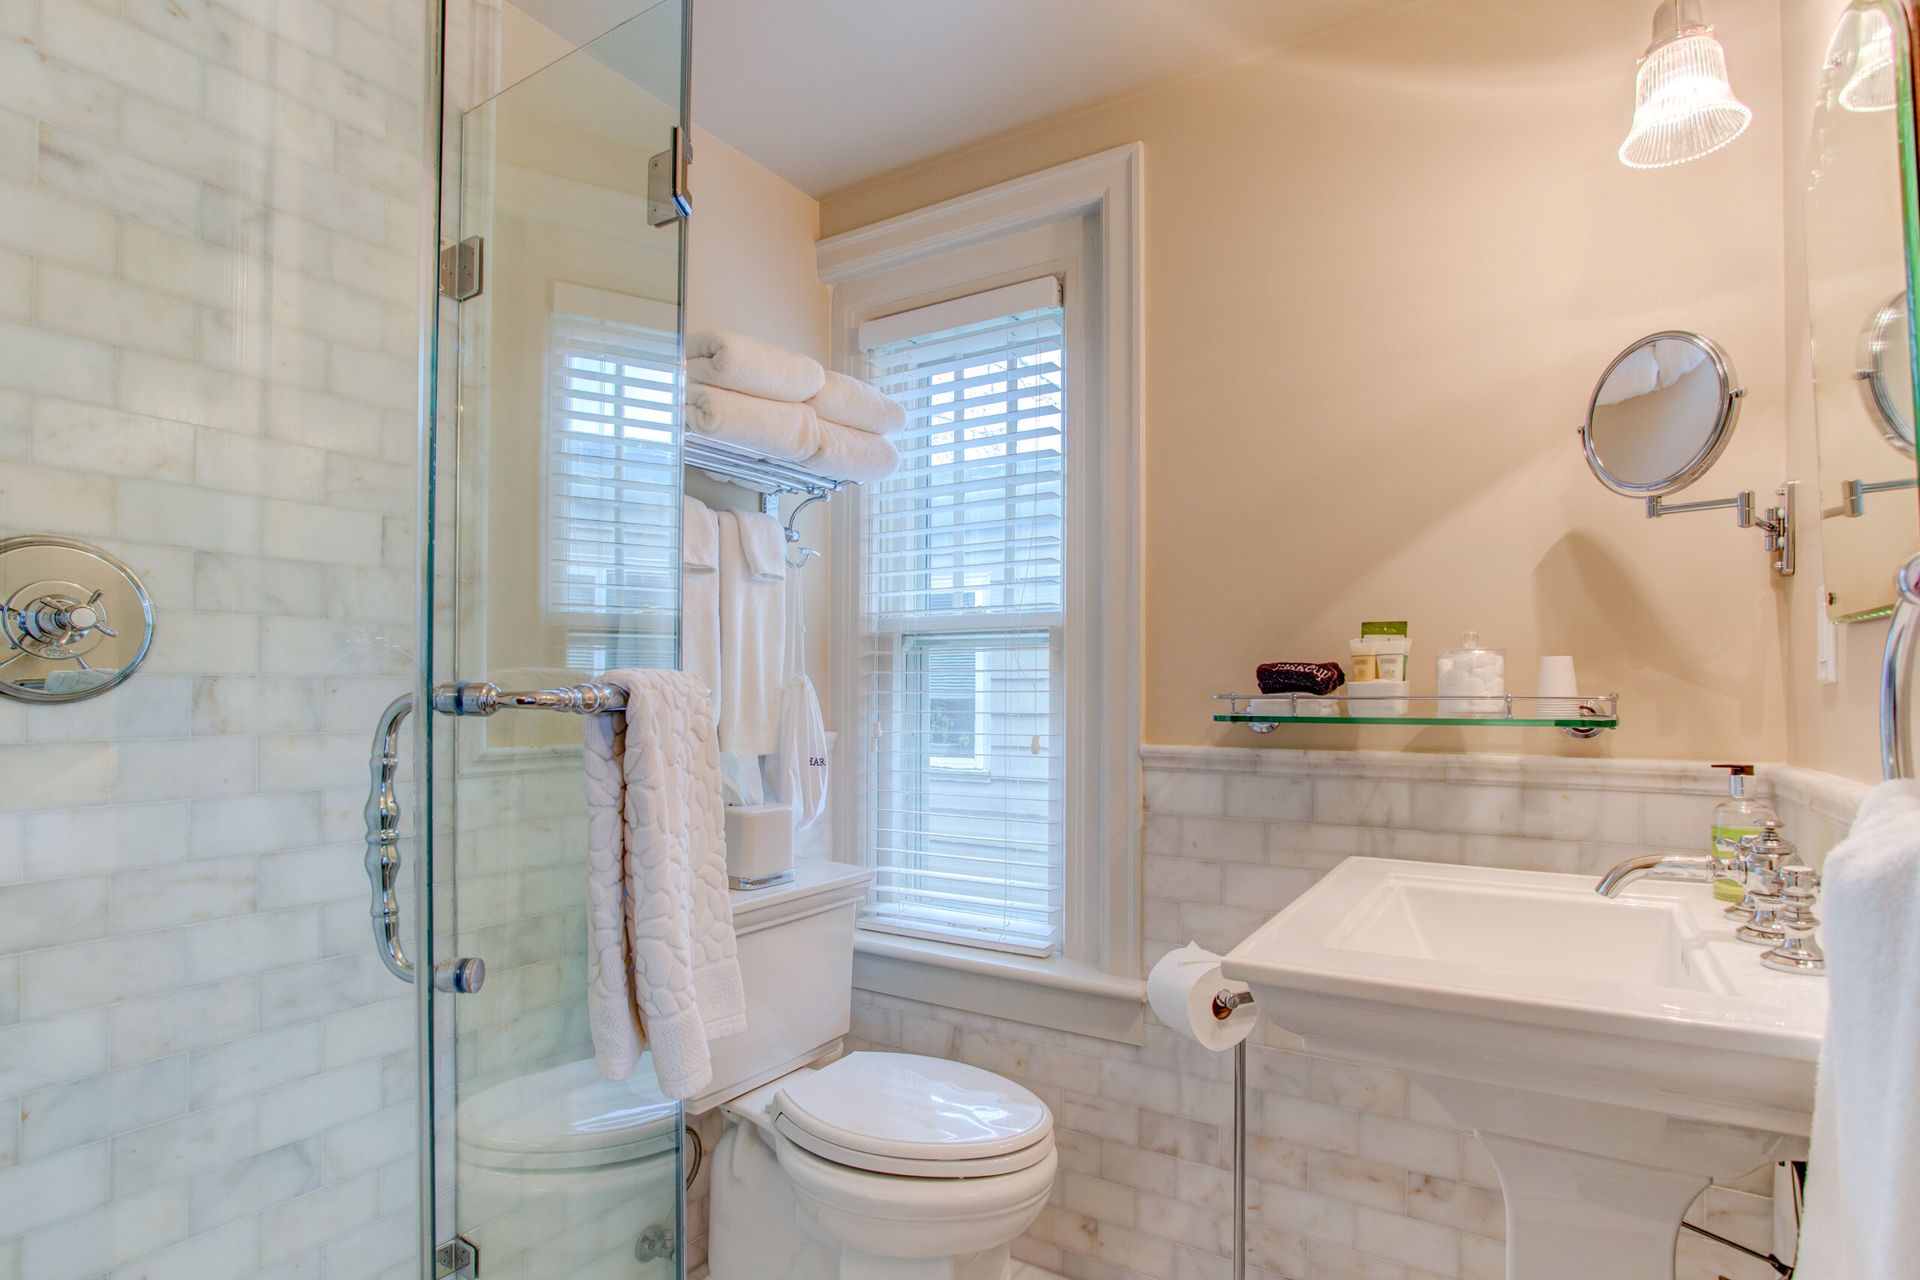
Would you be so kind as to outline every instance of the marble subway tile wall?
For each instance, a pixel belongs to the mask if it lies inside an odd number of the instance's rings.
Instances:
[[[1637,852],[1700,848],[1723,781],[1706,764],[1194,748],[1146,748],[1145,885],[1146,963],[1190,939],[1225,952],[1347,856],[1368,855],[1594,874]],[[1226,1280],[1230,1245],[1230,1057],[1207,1053],[1153,1021],[1140,1048],[865,992],[856,992],[854,1037],[858,1045],[957,1058],[1021,1081],[1050,1103],[1056,1118],[1062,1171],[1050,1206],[1016,1249],[1018,1257],[1076,1280]],[[1250,1270],[1262,1280],[1503,1280],[1503,1208],[1496,1175],[1476,1139],[1455,1129],[1424,1094],[1396,1072],[1309,1055],[1285,1032],[1265,1026],[1250,1051]],[[1837,838],[1863,789],[1796,769],[1762,772],[1781,795],[1784,819],[1817,856]],[[1731,1186],[1711,1188],[1693,1210],[1694,1222],[1763,1250],[1770,1246],[1770,1170]],[[1772,1270],[1689,1235],[1677,1255],[1681,1280],[1767,1280]]]
[[[365,1280],[415,1275],[415,1070],[410,990],[384,973],[371,948],[360,859],[367,745],[377,711],[415,678],[416,383],[426,9],[385,0],[0,0],[0,533],[51,532],[105,544],[145,576],[159,619],[152,659],[129,684],[69,707],[0,703],[0,1278],[9,1279]]]

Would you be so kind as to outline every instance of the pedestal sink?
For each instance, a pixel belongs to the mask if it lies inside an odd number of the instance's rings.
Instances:
[[[1507,1212],[1509,1280],[1653,1280],[1670,1276],[1680,1218],[1710,1180],[1737,1177],[1767,1163],[1804,1156],[1827,996],[1824,979],[1777,973],[1760,965],[1761,948],[1740,943],[1705,885],[1641,882],[1614,900],[1598,897],[1591,877],[1356,858],[1345,862],[1226,956],[1225,974],[1250,984],[1264,1014],[1318,1052],[1402,1070],[1484,1143],[1501,1177]]]

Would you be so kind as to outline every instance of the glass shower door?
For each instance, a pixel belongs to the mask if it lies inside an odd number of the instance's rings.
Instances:
[[[432,898],[436,957],[477,957],[486,967],[477,991],[434,997],[435,1236],[477,1254],[488,1280],[663,1280],[683,1274],[682,1109],[660,1095],[647,1061],[632,1080],[606,1081],[595,1067],[586,1006],[587,823],[580,712],[515,707],[487,715],[482,682],[510,691],[574,690],[608,668],[677,666],[680,492],[681,219],[674,199],[683,116],[683,0],[667,0],[467,112],[457,140],[458,202],[444,220],[443,290],[457,295],[457,342],[445,344],[440,407],[434,678],[471,683],[468,698],[429,718],[435,769]]]

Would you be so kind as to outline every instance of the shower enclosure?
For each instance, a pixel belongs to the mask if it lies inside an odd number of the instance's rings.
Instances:
[[[426,726],[434,762],[432,889],[436,957],[485,962],[480,989],[437,1001],[433,1095],[437,1242],[455,1237],[477,1248],[490,1278],[662,1280],[678,1275],[683,1175],[680,1106],[661,1099],[646,1063],[634,1082],[603,1082],[594,1067],[586,1014],[586,804],[581,767],[582,715],[606,714],[607,692],[590,681],[607,668],[677,665],[680,495],[680,394],[684,17],[681,0],[666,0],[468,111],[449,129],[440,325],[458,334],[440,365],[433,670],[439,687],[478,683],[558,696],[491,714],[482,694],[442,696]]]
[[[430,711],[435,686],[465,679],[527,689],[570,687],[608,666],[676,661],[680,237],[674,206],[686,25],[673,0],[496,94],[500,10],[493,0],[0,0],[0,540],[35,533],[88,544],[124,566],[152,603],[152,649],[124,682],[67,675],[74,701],[0,700],[0,1280],[411,1280],[473,1270],[473,1245],[489,1278],[680,1276],[680,1109],[635,1080],[623,1100],[592,1073],[584,1015],[584,856],[577,716],[521,710],[465,717]],[[386,803],[367,811],[376,727],[391,731]],[[0,601],[30,588],[0,572]]]

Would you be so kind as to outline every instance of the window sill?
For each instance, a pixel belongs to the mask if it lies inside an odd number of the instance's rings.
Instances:
[[[1037,959],[857,929],[853,973],[854,988],[1049,1029],[1135,1045],[1145,1044],[1145,982],[1110,975],[1083,963],[1054,958]]]

